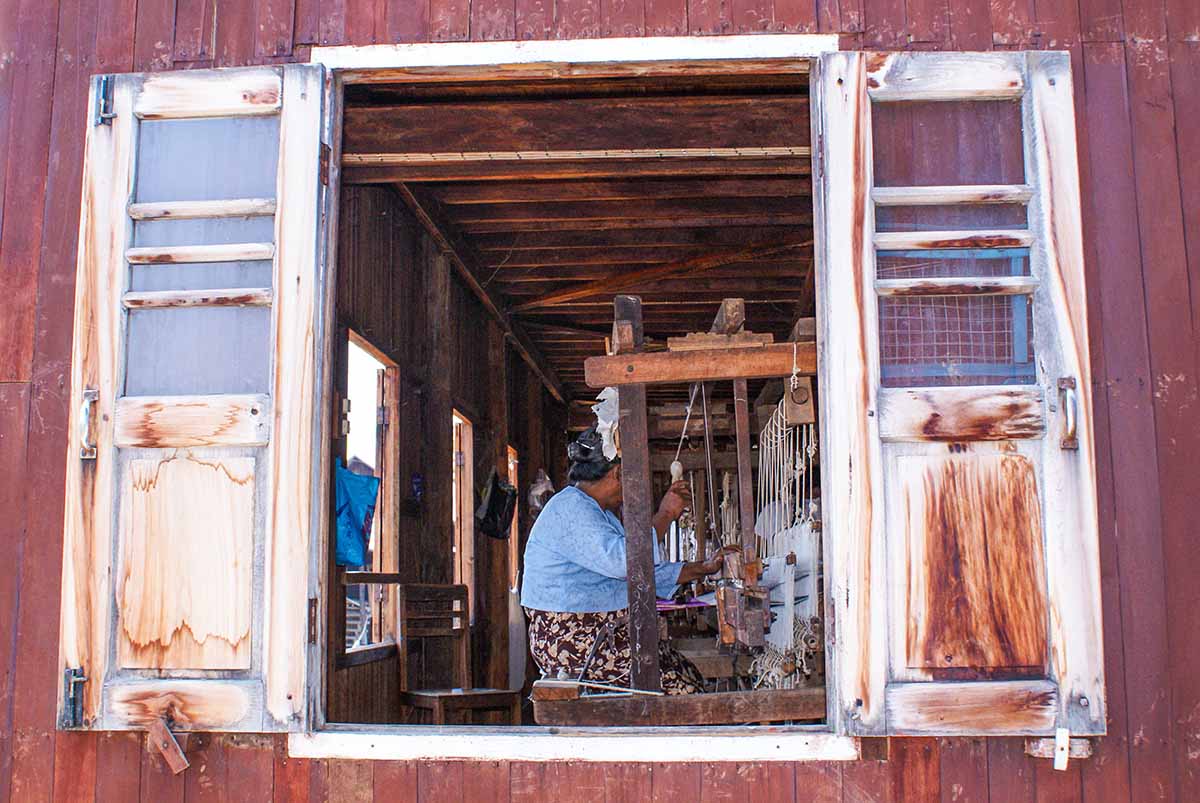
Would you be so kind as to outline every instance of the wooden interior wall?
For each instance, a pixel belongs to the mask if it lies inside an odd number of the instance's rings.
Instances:
[[[369,0],[15,0],[0,5],[0,520],[0,741],[0,800],[101,799],[109,800],[292,799],[379,799],[472,800],[724,799],[764,795],[811,800],[1191,801],[1200,799],[1200,634],[1193,617],[1200,604],[1193,504],[1200,496],[1197,352],[1200,291],[1200,4],[1187,0],[632,0]],[[89,74],[306,60],[311,44],[735,33],[818,30],[843,34],[844,47],[946,49],[1067,48],[1074,59],[1085,207],[1099,453],[1109,730],[1097,757],[1060,773],[1022,755],[1020,739],[900,740],[890,763],[746,765],[387,763],[288,760],[282,738],[212,737],[187,774],[172,778],[134,736],[54,732],[67,383],[82,150]]]
[[[508,444],[528,455],[533,472],[542,467],[544,448],[528,449],[529,436],[545,441],[540,414],[520,428],[510,422],[510,399],[509,366],[516,362],[500,330],[437,252],[434,244],[394,189],[379,185],[343,187],[339,217],[337,323],[356,331],[398,364],[400,372],[400,473],[404,509],[398,512],[401,574],[411,582],[451,582],[453,573],[450,545],[451,408],[458,409],[473,422],[476,487],[481,486],[495,466],[506,478]],[[475,683],[502,688],[508,680],[508,542],[476,534],[477,619],[473,632]],[[394,657],[332,671],[326,717],[337,722],[403,722],[404,711],[399,707],[398,659]],[[410,688],[437,686],[448,676],[450,655],[436,644],[410,645]],[[514,376],[524,394],[530,382],[535,393],[543,393],[538,377],[521,372]],[[419,474],[426,495],[418,502],[411,492],[414,474]]]

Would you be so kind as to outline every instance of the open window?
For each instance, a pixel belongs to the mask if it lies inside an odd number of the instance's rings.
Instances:
[[[273,68],[97,77],[92,84],[86,146],[71,385],[71,441],[68,454],[61,642],[60,724],[68,728],[143,729],[165,720],[171,727],[232,731],[296,730],[305,724],[310,543],[322,505],[317,473],[322,444],[318,423],[322,328],[319,244],[323,70],[312,65]]]
[[[345,524],[333,523],[338,530],[333,543],[335,568],[330,587],[341,599],[331,605],[331,651],[340,667],[395,655],[398,554],[398,432],[399,370],[394,360],[351,327],[339,329],[335,384],[341,408],[332,449],[349,474],[375,478],[369,520],[344,533]],[[356,505],[356,500],[342,498],[343,504]],[[340,489],[345,498],[350,488]]]
[[[1061,726],[1074,734],[1103,734],[1105,719],[1091,394],[1071,76],[1068,53],[913,54],[838,53],[822,57],[816,79],[818,274],[822,391],[841,402],[826,408],[823,430],[830,616],[838,629],[831,673],[832,714],[839,729],[861,734],[1048,734]]]
[[[517,588],[523,546],[545,497],[566,484],[565,443],[590,424],[596,391],[619,386],[629,509],[632,629],[660,634],[702,670],[707,691],[728,695],[718,716],[664,697],[644,706],[594,699],[558,709],[561,725],[801,723],[787,734],[1099,734],[1104,724],[1094,463],[1071,78],[1065,54],[826,54],[816,59],[749,60],[739,66],[492,74],[478,68],[335,78],[331,105],[318,66],[100,77],[93,85],[80,246],[63,587],[61,726],[270,731],[369,723],[535,725],[521,703],[531,681]],[[660,536],[659,551],[687,561],[737,543],[743,563],[718,588],[693,588],[660,605],[647,591],[653,548],[647,513],[671,481],[675,462],[693,488],[691,516]],[[336,566],[334,458],[381,482],[362,564]],[[515,515],[505,527],[476,526],[482,481],[493,473],[516,486]],[[631,685],[652,693],[657,638],[636,639]],[[321,131],[339,132],[339,162],[329,166]],[[325,210],[327,175],[340,197]]]
[[[452,504],[451,508],[452,546],[454,558],[454,583],[466,586],[471,622],[475,620],[475,503],[474,458],[474,435],[473,424],[462,414],[455,409],[452,413]]]

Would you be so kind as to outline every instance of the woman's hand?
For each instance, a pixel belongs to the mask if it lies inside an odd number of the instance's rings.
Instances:
[[[681,570],[679,578],[677,582],[682,585],[692,581],[701,579],[710,575],[720,572],[724,564],[724,558],[726,554],[740,551],[742,547],[735,545],[728,545],[717,551],[709,560],[685,563]]]
[[[689,485],[686,481],[680,480],[672,484],[660,502],[658,513],[668,521],[674,521],[692,504],[692,497]]]
[[[727,545],[718,550],[709,560],[701,563],[705,576],[715,574],[721,571],[724,565],[725,555],[740,552],[742,548],[737,545]]]

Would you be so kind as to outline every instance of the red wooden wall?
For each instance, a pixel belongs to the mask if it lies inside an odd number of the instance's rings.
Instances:
[[[1200,365],[1200,3],[1195,0],[4,0],[0,8],[0,529],[0,800],[147,800],[370,799],[477,800],[1135,801],[1200,801],[1200,580],[1200,535],[1194,507],[1200,496]],[[1020,740],[912,740],[898,742],[889,763],[727,765],[310,762],[289,760],[281,738],[211,736],[184,776],[169,777],[133,736],[54,733],[56,659],[66,408],[77,216],[88,75],[94,73],[262,63],[306,58],[312,44],[808,31],[841,32],[846,47],[946,49],[1067,48],[1074,58],[1088,249],[1096,397],[1110,726],[1095,758],[1059,773],[1022,755]]]

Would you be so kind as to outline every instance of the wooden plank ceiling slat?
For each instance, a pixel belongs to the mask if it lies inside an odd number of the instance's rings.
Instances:
[[[612,295],[619,291],[641,295],[648,349],[663,349],[666,338],[708,328],[723,297],[745,298],[749,328],[785,339],[795,318],[812,314],[812,208],[809,158],[793,154],[809,146],[808,100],[804,76],[784,80],[722,79],[707,88],[695,80],[674,84],[669,80],[613,82],[553,82],[515,82],[510,85],[376,86],[351,91],[345,124],[346,182],[401,182],[401,194],[416,198],[449,229],[448,238],[469,250],[481,284],[523,331],[572,397],[587,400],[595,395],[584,383],[583,359],[601,354],[612,323]],[[507,159],[409,159],[405,154],[465,153],[511,152]],[[673,148],[704,149],[712,153],[654,158],[624,158],[629,151]],[[686,387],[663,386],[649,391],[656,403],[686,401]],[[549,151],[623,154],[616,158],[548,158]],[[763,252],[765,247],[802,243],[787,252]],[[727,148],[752,148],[755,156],[734,156]]]

